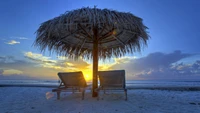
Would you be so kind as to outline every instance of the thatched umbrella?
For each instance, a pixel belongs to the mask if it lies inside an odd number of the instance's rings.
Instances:
[[[142,45],[147,45],[147,41],[149,37],[146,31],[147,27],[142,23],[142,19],[133,15],[134,14],[121,12],[105,9],[92,8],[86,7],[88,8],[83,8],[67,12],[59,16],[49,20],[41,24],[41,25],[37,31],[37,37],[34,43],[35,46],[39,46],[39,50],[43,51],[47,48],[50,52],[55,51],[57,54],[66,56],[73,59],[77,59],[79,57],[86,59],[93,59],[93,97],[96,97],[97,95],[94,90],[97,88],[97,83],[98,61],[100,59],[105,59],[113,57],[119,57],[123,56],[127,53],[133,53],[141,50]]]

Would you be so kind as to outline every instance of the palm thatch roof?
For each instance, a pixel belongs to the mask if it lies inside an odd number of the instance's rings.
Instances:
[[[145,45],[147,45],[147,41],[149,37],[146,30],[148,29],[142,22],[141,18],[137,17],[130,13],[119,12],[117,11],[105,9],[91,8],[87,7],[67,12],[59,16],[42,23],[38,30],[36,31],[37,37],[34,43],[35,46],[39,47],[40,51],[44,51],[47,47],[50,52],[56,52],[57,54],[73,58],[75,59],[81,56],[83,58],[90,59],[94,56],[92,54],[94,41],[97,41],[98,45],[98,58],[103,59],[114,57],[119,57],[123,56],[127,53],[133,53],[136,51],[141,51],[141,48]]]

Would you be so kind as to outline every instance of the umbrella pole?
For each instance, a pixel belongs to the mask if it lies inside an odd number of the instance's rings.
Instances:
[[[97,97],[98,93],[97,95],[97,92],[95,92],[95,89],[98,88],[98,80],[97,76],[98,72],[98,38],[97,34],[98,36],[97,32],[98,33],[97,29],[95,29],[93,30],[94,34],[93,49],[93,86],[92,93],[92,97]]]

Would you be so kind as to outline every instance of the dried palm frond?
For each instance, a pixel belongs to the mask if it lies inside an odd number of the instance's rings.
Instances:
[[[45,22],[41,24],[39,28],[36,32],[37,37],[34,43],[35,46],[38,46],[41,51],[43,51],[47,48],[50,51],[55,51],[57,54],[70,57],[75,59],[79,57],[88,59],[92,59],[93,55],[92,54],[94,41],[97,41],[98,45],[98,55],[99,59],[105,59],[113,57],[119,57],[123,56],[127,53],[133,53],[137,51],[141,51],[141,48],[145,45],[147,45],[147,41],[149,37],[146,30],[148,29],[142,22],[141,18],[137,17],[130,13],[119,12],[117,11],[105,9],[91,8],[87,7],[67,12],[59,16]]]

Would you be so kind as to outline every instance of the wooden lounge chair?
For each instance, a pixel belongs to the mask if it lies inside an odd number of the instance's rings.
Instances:
[[[84,99],[85,87],[86,89],[87,85],[84,77],[81,71],[79,72],[59,72],[58,75],[61,81],[61,82],[58,88],[57,89],[53,89],[52,92],[57,92],[57,98],[59,101],[60,97],[60,93],[63,92],[72,91],[74,93],[76,91],[81,92],[82,94],[82,100]]]
[[[97,100],[98,99],[99,101],[99,92],[100,90],[104,90],[104,94],[106,90],[123,90],[125,94],[125,100],[127,100],[127,92],[125,80],[125,70],[112,70],[110,71],[100,71],[98,72],[98,76],[100,81],[100,85],[99,86],[96,90],[98,94]]]

